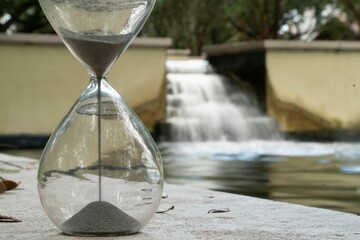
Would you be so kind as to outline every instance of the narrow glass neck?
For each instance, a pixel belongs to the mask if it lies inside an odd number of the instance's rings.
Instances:
[[[107,78],[108,77],[104,76],[100,78],[97,77],[93,75],[90,75],[90,83],[94,82],[98,82],[102,81],[102,80],[107,82]]]

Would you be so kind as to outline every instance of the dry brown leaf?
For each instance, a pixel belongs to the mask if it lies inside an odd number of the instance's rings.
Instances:
[[[6,187],[4,183],[3,183],[1,179],[0,180],[0,194],[6,191]]]
[[[0,222],[21,222],[23,221],[19,219],[14,217],[8,216],[6,216],[0,215]]]
[[[15,189],[20,183],[21,182],[17,183],[16,182],[9,180],[5,179],[4,181],[3,179],[3,182],[6,187],[7,192],[9,190]]]
[[[162,211],[157,211],[156,213],[162,214],[163,213],[169,212],[170,210],[174,210],[175,208],[175,206],[171,206],[169,209]]]
[[[4,186],[5,186],[5,191],[11,190],[16,188],[20,183],[21,182],[17,183],[16,182],[6,179],[5,179],[1,177],[0,178],[0,184]],[[1,192],[1,185],[0,187],[0,194]]]
[[[230,212],[230,209],[228,208],[224,208],[226,209],[212,209],[207,212],[209,213],[223,213]]]

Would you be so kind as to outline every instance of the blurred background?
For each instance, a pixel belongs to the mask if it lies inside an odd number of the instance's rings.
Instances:
[[[203,45],[228,43],[242,41],[269,39],[316,40],[359,40],[360,11],[359,0],[307,0],[303,1],[289,0],[256,0],[252,1],[240,0],[207,1],[187,0],[182,1],[168,0],[158,0],[152,14],[141,32],[139,36],[152,37],[170,37],[173,41],[172,48],[191,50],[191,55],[201,55]],[[10,34],[19,32],[26,33],[54,33],[36,0],[0,0],[0,31]]]
[[[163,157],[166,182],[184,184],[216,190],[360,214],[360,67],[360,0],[181,0],[157,0],[154,10],[138,37],[111,70],[109,81],[141,118],[157,142]],[[8,154],[29,156],[39,159],[47,139],[87,85],[87,73],[55,35],[36,0],[0,0],[0,134],[0,151]],[[0,165],[0,171],[13,171],[7,166]]]

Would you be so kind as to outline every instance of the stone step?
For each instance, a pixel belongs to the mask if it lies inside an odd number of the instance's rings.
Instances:
[[[250,197],[170,184],[165,184],[165,190],[169,198],[163,199],[159,209],[164,210],[174,206],[174,210],[161,214],[156,214],[149,224],[142,229],[140,233],[120,238],[125,240],[148,239],[168,239],[177,240],[190,239],[253,240],[297,239],[306,240],[349,240],[360,239],[360,219],[357,215],[272,201]],[[27,168],[17,173],[0,173],[2,177],[22,182],[16,190],[10,191],[0,195],[0,215],[9,215],[21,219],[22,223],[0,223],[0,239],[52,239],[63,240],[79,239],[76,237],[63,235],[50,221],[46,216],[41,206],[36,187],[36,164],[30,165],[28,160],[24,161],[19,157],[18,165],[23,161]],[[8,158],[8,161],[17,161],[13,158]],[[1,155],[1,159],[5,159],[6,155]],[[105,239],[120,239],[115,237]]]

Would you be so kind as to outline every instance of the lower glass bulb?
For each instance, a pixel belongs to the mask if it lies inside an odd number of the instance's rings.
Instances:
[[[67,234],[82,235],[123,235],[138,232],[155,214],[161,200],[163,181],[163,173],[161,157],[155,143],[147,130],[135,114],[117,92],[104,79],[100,80],[93,78],[81,96],[50,138],[42,155],[38,172],[38,189],[43,208],[48,216],[58,228]]]

